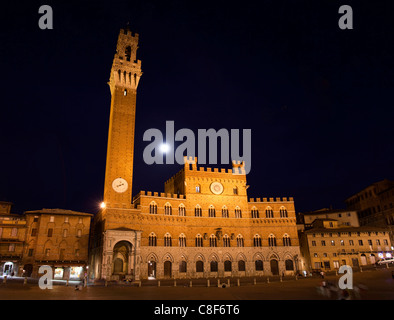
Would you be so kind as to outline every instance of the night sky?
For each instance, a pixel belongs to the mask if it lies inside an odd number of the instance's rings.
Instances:
[[[300,1],[280,0],[248,2],[208,1],[17,1],[2,3],[0,38],[1,103],[0,112],[0,199],[13,202],[15,213],[44,208],[60,208],[96,213],[103,194],[110,103],[109,76],[119,30],[129,22],[131,30],[140,34],[138,58],[142,60],[143,75],[138,87],[133,192],[134,196],[139,190],[164,192],[164,182],[181,169],[180,165],[146,165],[141,155],[148,144],[141,139],[146,129],[157,128],[164,131],[166,121],[175,120],[175,129],[188,128],[197,133],[197,129],[252,129],[252,171],[247,175],[249,197],[294,197],[297,213],[326,207],[343,208],[345,199],[370,184],[386,178],[394,179],[393,125],[394,61],[394,1]],[[354,18],[354,30],[340,30],[338,8],[343,4],[352,5]],[[54,17],[54,30],[40,30],[38,8],[44,4],[52,6]]]

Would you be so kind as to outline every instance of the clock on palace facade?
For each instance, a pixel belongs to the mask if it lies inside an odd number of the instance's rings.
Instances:
[[[216,194],[220,194],[222,193],[224,188],[223,189],[223,185],[219,182],[214,182],[210,185],[210,189],[212,193]]]

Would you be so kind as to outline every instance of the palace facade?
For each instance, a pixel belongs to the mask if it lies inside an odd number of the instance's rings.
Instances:
[[[178,173],[164,183],[164,193],[141,191],[132,198],[135,116],[137,89],[142,72],[141,61],[136,59],[138,44],[138,34],[132,34],[128,29],[121,29],[110,75],[111,107],[109,126],[103,208],[94,218],[91,235],[90,277],[97,279],[115,280],[128,279],[137,281],[150,278],[178,278],[273,275],[293,274],[298,271],[300,254],[293,198],[266,198],[248,199],[245,162],[233,161],[232,169],[205,168],[197,165],[197,157],[185,157],[184,166]]]

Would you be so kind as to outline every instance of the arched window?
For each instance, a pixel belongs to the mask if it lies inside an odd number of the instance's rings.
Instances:
[[[186,247],[186,237],[183,233],[179,235],[179,247]]]
[[[164,207],[165,215],[172,215],[172,207],[170,203],[166,203]]]
[[[197,217],[201,217],[202,215],[202,211],[201,207],[197,204],[195,208],[195,216]]]
[[[244,247],[244,240],[242,236],[242,235],[239,234],[237,237],[237,247]]]
[[[217,247],[217,237],[213,234],[211,234],[210,239],[210,247]]]
[[[242,213],[241,209],[237,206],[235,209],[235,218],[242,218]]]
[[[230,238],[226,233],[223,237],[223,247],[230,247]]]
[[[209,210],[208,208],[208,213],[209,217],[214,217],[216,216],[215,211],[215,207],[214,209],[213,205],[210,205]]]
[[[273,247],[277,245],[276,241],[276,237],[272,234],[270,234],[268,238],[268,243],[270,247]]]
[[[200,261],[200,260],[196,262],[196,272],[204,272],[204,265],[203,261]]]
[[[186,209],[184,205],[184,204],[181,203],[178,208],[178,212],[179,216],[185,216],[186,214]]]
[[[125,56],[127,61],[130,61],[131,57],[131,46],[127,46],[125,50]]]
[[[225,262],[224,260],[224,271],[227,272],[231,272],[232,270],[232,264],[230,260],[226,260]]]
[[[149,246],[157,246],[157,239],[156,235],[152,232],[152,234],[151,232],[148,238],[149,242]]]
[[[280,211],[280,217],[282,218],[286,218],[288,217],[288,213],[286,208],[282,206],[279,211]]]
[[[245,271],[246,267],[245,269],[245,261],[241,260],[239,260],[238,263],[238,271]]]
[[[187,265],[186,261],[182,260],[181,262],[180,260],[179,267],[179,272],[182,273],[186,273],[187,271]]]
[[[218,272],[218,262],[216,261],[211,261],[210,264],[210,271],[213,272]]]
[[[260,235],[256,234],[253,239],[254,247],[261,247],[262,245],[261,239]]]
[[[272,208],[271,207],[267,207],[265,211],[266,215],[266,218],[272,218],[274,217]]]
[[[237,187],[233,187],[233,193],[234,195],[238,195],[238,188]]]
[[[291,246],[291,240],[288,234],[285,234],[283,237],[283,245],[286,246]]]
[[[255,263],[255,270],[257,271],[261,271],[265,270],[263,268],[263,261],[261,260],[256,260]]]
[[[195,243],[196,247],[203,247],[203,239],[201,235],[199,234],[198,233],[195,239]]]
[[[294,270],[294,266],[293,261],[294,260],[289,259],[285,260],[285,270],[290,271]]]
[[[157,214],[157,204],[155,202],[151,202],[149,206],[149,213],[152,214]]]
[[[200,185],[196,185],[195,189],[196,191],[196,193],[201,193],[201,186]]]
[[[251,217],[254,218],[259,218],[259,212],[257,208],[255,207],[254,206],[251,210]]]
[[[164,237],[164,246],[169,247],[173,246],[172,245],[172,239],[170,234],[168,233],[166,233]]]
[[[229,215],[228,210],[226,206],[223,206],[222,211],[222,217],[225,218],[229,218]]]

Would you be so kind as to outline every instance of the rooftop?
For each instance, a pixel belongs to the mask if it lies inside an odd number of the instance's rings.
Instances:
[[[70,210],[55,208],[57,209],[50,209],[44,208],[40,210],[26,211],[25,214],[43,214],[62,215],[66,215],[85,216],[93,216],[93,214],[80,212]]]

